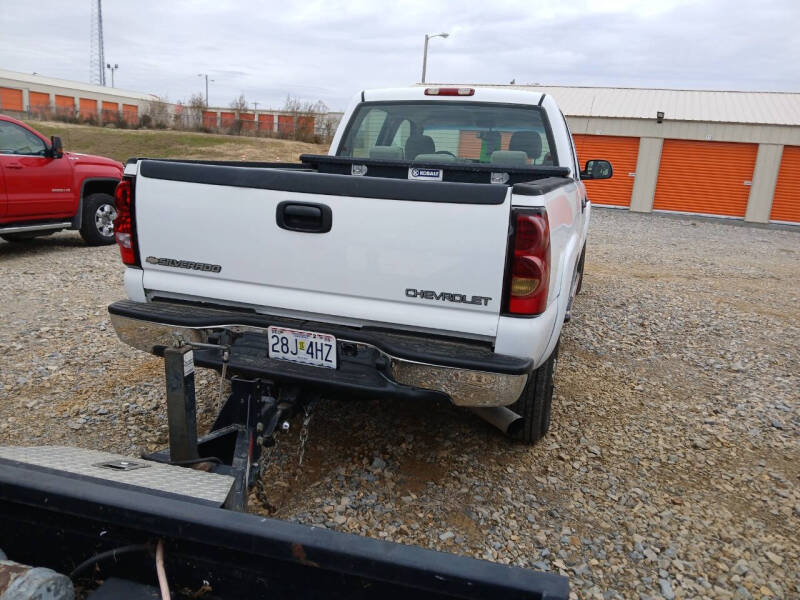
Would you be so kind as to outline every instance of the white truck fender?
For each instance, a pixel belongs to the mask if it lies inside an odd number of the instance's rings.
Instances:
[[[145,302],[147,301],[143,283],[143,270],[139,268],[126,267],[124,273],[123,285],[128,298],[137,302]]]

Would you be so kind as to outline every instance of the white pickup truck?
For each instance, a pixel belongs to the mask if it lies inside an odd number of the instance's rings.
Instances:
[[[125,266],[124,283],[128,298],[108,307],[117,334],[126,344],[159,355],[166,347],[194,343],[194,364],[243,377],[254,377],[354,396],[427,399],[448,398],[455,406],[468,407],[525,443],[535,443],[548,429],[559,337],[581,283],[590,208],[582,180],[610,178],[612,166],[605,160],[589,160],[581,172],[567,123],[552,97],[538,92],[476,87],[413,87],[359,92],[346,111],[327,155],[303,155],[299,164],[130,159],[117,189],[115,233]]]

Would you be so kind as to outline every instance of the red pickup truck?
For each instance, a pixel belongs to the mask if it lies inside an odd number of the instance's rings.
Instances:
[[[123,164],[107,158],[62,151],[61,139],[55,135],[49,139],[22,122],[0,114],[0,237],[7,241],[17,242],[67,229],[79,230],[82,237],[90,246],[114,243],[113,221],[116,216],[113,191],[122,176]]]

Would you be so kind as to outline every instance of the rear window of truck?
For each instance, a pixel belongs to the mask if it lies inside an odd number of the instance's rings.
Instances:
[[[537,106],[528,106],[434,101],[398,102],[363,103],[355,110],[336,155],[344,157],[410,161],[498,164],[525,166],[557,164],[552,134],[543,109]]]

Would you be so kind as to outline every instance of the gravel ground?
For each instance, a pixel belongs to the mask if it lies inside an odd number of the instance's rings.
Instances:
[[[285,519],[569,575],[575,598],[800,598],[800,343],[800,232],[599,209],[593,214],[584,287],[562,339],[551,433],[535,448],[512,444],[475,416],[448,406],[326,399],[314,412],[303,466],[298,468],[299,424],[281,438],[265,481],[270,507],[253,498],[254,509]],[[74,233],[62,233],[27,244],[0,244],[0,354],[0,444],[64,443],[132,454],[167,443],[161,361],[118,344],[104,308],[123,294],[117,248],[86,248]],[[198,378],[201,426],[208,426],[217,408],[217,374],[203,371]]]

